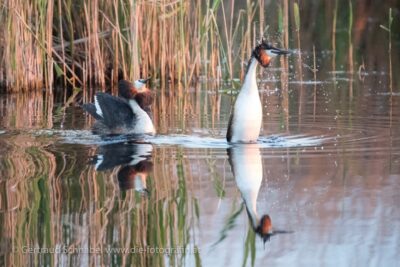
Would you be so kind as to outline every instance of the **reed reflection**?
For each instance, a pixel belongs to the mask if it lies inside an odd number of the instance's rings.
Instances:
[[[263,177],[263,169],[260,149],[258,144],[237,144],[228,149],[229,162],[238,188],[241,193],[251,225],[255,233],[261,237],[264,243],[269,240],[273,235],[287,233],[292,233],[289,231],[273,229],[271,217],[267,214],[259,215],[257,208],[257,200]]]
[[[92,159],[90,163],[94,165],[97,171],[103,171],[120,167],[117,174],[120,189],[125,191],[132,189],[143,194],[148,194],[147,183],[146,181],[149,174],[153,170],[152,155],[153,147],[151,144],[143,143],[119,143],[103,145],[99,147],[96,155]]]

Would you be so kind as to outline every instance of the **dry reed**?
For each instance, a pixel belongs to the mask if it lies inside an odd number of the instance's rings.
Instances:
[[[92,89],[96,85],[104,89],[107,84],[115,84],[119,78],[134,78],[150,75],[164,86],[170,82],[177,82],[179,88],[187,88],[188,84],[203,77],[209,80],[234,79],[244,68],[242,62],[246,61],[255,40],[259,39],[265,30],[265,5],[263,0],[255,2],[247,1],[245,7],[236,9],[235,2],[169,0],[164,1],[122,0],[106,1],[102,0],[56,1],[42,1],[27,3],[21,0],[14,1],[6,0],[0,8],[0,31],[3,39],[0,45],[0,83],[10,92],[37,90],[45,88],[50,92],[55,83],[67,85],[84,90],[83,100],[91,99]],[[252,31],[258,27],[258,31]]]

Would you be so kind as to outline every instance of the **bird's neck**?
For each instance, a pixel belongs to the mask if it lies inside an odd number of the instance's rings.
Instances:
[[[258,62],[257,60],[253,55],[249,61],[249,63],[242,88],[241,92],[242,91],[246,93],[258,93],[258,89],[256,79],[256,73]]]
[[[251,220],[252,224],[254,228],[257,228],[260,222],[260,218],[259,218],[256,205],[257,201],[258,191],[254,192],[247,192],[243,195],[242,196],[244,200],[246,206],[247,212]]]

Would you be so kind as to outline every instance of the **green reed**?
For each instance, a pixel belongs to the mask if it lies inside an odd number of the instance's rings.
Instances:
[[[244,246],[244,255],[243,259],[242,266],[248,266],[247,263],[249,256],[250,258],[250,266],[254,266],[255,262],[256,252],[256,235],[254,231],[250,225],[248,228],[246,239]]]
[[[352,35],[353,31],[353,7],[352,2],[353,1],[349,0],[349,11],[348,30],[347,28],[348,36],[348,62],[350,79],[353,74],[354,70],[354,66],[353,49],[353,39]],[[351,100],[353,97],[353,84],[351,81],[349,84],[349,96]]]
[[[296,1],[293,5],[293,9],[295,25],[295,29],[297,38],[297,46],[299,51],[298,55],[297,72],[298,78],[297,78],[300,82],[299,107],[298,110],[299,115],[303,114],[304,102],[304,90],[302,82],[303,82],[303,67],[302,52],[300,34],[300,13],[299,6],[297,2]],[[301,117],[300,115],[299,118],[299,123],[301,123]]]
[[[388,26],[380,25],[380,27],[388,32],[388,40],[389,38],[388,45],[389,63],[389,80],[390,78],[389,84],[390,92],[393,93],[393,81],[392,72],[393,74],[392,67],[392,25],[393,21],[392,8],[389,8],[388,21]]]

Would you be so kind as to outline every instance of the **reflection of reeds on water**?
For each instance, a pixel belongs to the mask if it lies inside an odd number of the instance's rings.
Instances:
[[[53,128],[53,108],[54,106],[53,95],[48,93],[43,94],[39,92],[33,92],[19,95],[12,94],[0,98],[0,126],[10,129],[15,128],[20,129],[43,128]]]
[[[0,157],[1,164],[7,164],[6,168],[1,167],[2,177],[8,177],[0,181],[0,220],[2,224],[0,244],[5,265],[15,264],[25,265],[31,262],[37,262],[41,265],[57,266],[60,262],[79,263],[87,262],[96,265],[100,262],[108,266],[114,262],[137,265],[166,265],[166,259],[173,265],[181,265],[185,260],[198,258],[199,254],[194,254],[195,244],[192,236],[193,226],[199,215],[197,200],[189,195],[190,169],[182,154],[177,154],[175,159],[170,157],[171,153],[160,150],[154,161],[161,163],[155,166],[153,174],[148,178],[147,186],[150,192],[147,197],[132,190],[121,192],[118,187],[117,170],[98,173],[84,161],[92,151],[84,149],[79,151],[64,153],[62,147],[55,147],[46,140],[40,141],[27,136],[25,140],[8,140],[1,143],[2,147],[7,147],[6,158]],[[155,252],[133,253],[106,252],[111,248],[118,249],[169,248],[180,249],[179,253],[164,254]],[[69,253],[25,253],[28,248],[57,248],[69,251]],[[86,253],[91,249],[102,250],[97,253]]]
[[[317,70],[316,61],[316,57],[315,44],[313,47],[313,67],[312,71],[314,76],[314,84],[313,101],[313,118],[315,122],[316,111],[317,99]]]
[[[1,145],[7,147],[4,156],[7,158],[1,158],[1,165],[6,164],[5,168],[1,167],[4,176],[0,183],[2,193],[0,197],[0,216],[2,224],[0,244],[4,250],[3,258],[5,265],[9,265],[13,263],[19,265],[24,265],[35,258],[35,255],[24,253],[23,248],[28,245],[44,245],[49,246],[54,245],[53,240],[54,229],[51,223],[51,217],[57,212],[59,207],[56,203],[58,187],[54,187],[56,181],[47,177],[54,177],[56,170],[56,159],[54,155],[44,149],[44,143],[28,136],[15,136],[1,141]],[[48,254],[44,259],[50,257]],[[40,240],[36,239],[40,236]]]
[[[391,105],[390,114],[390,120],[392,123],[392,106],[393,98],[392,100],[393,94],[393,79],[392,52],[392,23],[393,21],[392,8],[389,8],[388,21],[388,26],[380,25],[380,27],[388,32],[388,48],[389,68],[389,87],[391,96],[390,99],[390,107]]]

